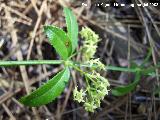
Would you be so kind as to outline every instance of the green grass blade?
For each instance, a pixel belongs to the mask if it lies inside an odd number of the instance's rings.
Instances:
[[[73,51],[77,48],[78,42],[78,24],[76,18],[71,10],[67,8],[64,8],[64,12],[66,21],[68,34],[72,42],[72,52],[75,52]]]
[[[69,68],[65,68],[64,70],[60,72],[45,84],[43,85],[39,88],[33,92],[29,95],[22,97],[20,100],[21,103],[27,106],[34,107],[43,105],[51,102],[62,93],[65,87],[69,80],[70,74]]]

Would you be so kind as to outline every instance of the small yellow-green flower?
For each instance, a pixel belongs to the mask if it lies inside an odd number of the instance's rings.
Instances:
[[[93,68],[100,69],[101,70],[105,70],[105,66],[99,59],[99,58],[95,59],[92,59],[86,62],[87,65],[88,63],[90,67]]]
[[[79,92],[77,89],[77,87],[75,87],[74,91],[73,89],[73,94],[74,100],[78,101],[80,103],[81,102],[85,102],[84,99],[85,93],[86,92],[81,89]]]
[[[97,107],[95,105],[93,101],[92,102],[86,101],[84,104],[85,110],[90,112],[94,112],[94,111]]]

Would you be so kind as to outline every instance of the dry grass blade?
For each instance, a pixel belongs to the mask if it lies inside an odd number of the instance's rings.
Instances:
[[[42,5],[39,11],[38,12],[38,18],[33,31],[30,43],[27,57],[27,60],[31,59],[30,58],[31,53],[34,41],[34,39],[36,35],[36,33],[38,29],[42,16],[43,10],[44,12],[45,7],[47,7],[46,2],[47,1],[43,1]]]

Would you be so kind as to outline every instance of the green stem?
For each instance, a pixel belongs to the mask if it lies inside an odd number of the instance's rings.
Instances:
[[[65,61],[61,60],[28,60],[26,61],[0,61],[0,66],[15,66],[26,65],[24,66],[29,65],[36,65],[49,64],[50,65],[61,64]]]
[[[0,59],[0,67],[3,66],[5,67],[10,66],[15,66],[26,65],[24,66],[31,65],[40,65],[47,64],[49,65],[62,64],[66,62],[63,60],[35,60],[19,61],[1,61]],[[128,68],[122,67],[110,66],[106,66],[106,70],[117,71],[126,72],[130,72],[134,73],[140,70],[140,67],[139,69],[135,68]],[[77,66],[86,67],[92,67],[87,64],[84,64],[73,62],[73,66],[71,67],[73,67],[82,73],[86,73],[77,67]],[[160,67],[160,66],[155,66],[158,68]]]
[[[126,72],[132,72],[133,73],[138,71],[139,69],[128,68],[124,67],[120,67],[110,66],[106,66],[106,70],[119,71],[123,72],[121,71]]]
[[[136,71],[140,69],[132,68],[122,67],[110,66],[106,66],[106,70],[118,71],[125,72],[134,72],[132,73],[136,72],[138,72]],[[91,67],[87,64],[80,64],[81,67]],[[75,65],[78,65],[80,63],[75,63]],[[93,66],[96,67],[96,66],[97,65]]]
[[[72,65],[73,68],[81,73],[85,75],[86,73],[87,75],[87,73],[83,71],[75,65]]]

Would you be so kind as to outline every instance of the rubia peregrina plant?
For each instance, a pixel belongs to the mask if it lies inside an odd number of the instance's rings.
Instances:
[[[44,26],[44,31],[49,39],[50,44],[54,47],[56,51],[59,54],[60,58],[64,61],[61,63],[64,63],[64,69],[56,75],[53,78],[36,90],[29,95],[25,96],[20,99],[20,102],[24,104],[25,105],[33,107],[43,105],[48,103],[52,101],[63,92],[64,89],[70,78],[70,72],[69,68],[72,64],[72,62],[70,62],[71,57],[70,57],[74,52],[77,47],[78,43],[78,25],[75,17],[70,9],[66,8],[64,8],[65,18],[66,16],[67,29],[67,33],[61,29],[55,26],[50,25]]]
[[[44,30],[46,34],[49,39],[50,43],[55,49],[61,58],[64,62],[64,69],[55,76],[45,84],[33,92],[29,95],[25,96],[20,99],[20,102],[24,104],[25,105],[33,107],[43,105],[48,103],[52,101],[63,92],[64,89],[69,80],[70,76],[70,72],[69,68],[73,68],[80,72],[86,79],[86,88],[84,92],[82,88],[79,92],[77,88],[75,88],[73,92],[74,96],[74,100],[76,100],[79,102],[84,102],[84,106],[87,111],[93,112],[96,108],[100,107],[100,102],[108,92],[108,88],[109,84],[107,79],[103,78],[97,71],[96,73],[96,68],[105,69],[103,68],[105,68],[103,64],[98,60],[100,59],[92,59],[95,57],[93,57],[96,51],[97,45],[98,40],[99,42],[99,37],[92,30],[88,28],[83,28],[81,32],[81,36],[85,38],[84,44],[82,48],[84,54],[81,56],[85,56],[83,60],[84,60],[86,65],[87,63],[90,67],[90,69],[82,69],[79,65],[73,63],[71,59],[78,45],[78,25],[75,17],[72,12],[68,8],[64,8],[64,10],[67,26],[67,33],[61,29],[57,27],[49,25],[44,27]],[[94,65],[97,65],[95,69]],[[84,73],[84,70],[88,71]]]
[[[121,96],[126,94],[133,90],[139,82],[142,75],[155,75],[154,70],[160,67],[159,65],[148,68],[144,68],[144,63],[140,66],[135,65],[130,68],[124,68],[112,66],[105,66],[99,59],[94,57],[95,51],[96,53],[97,44],[100,40],[98,35],[89,28],[85,27],[81,30],[80,34],[84,39],[84,43],[82,47],[82,61],[77,61],[79,62],[72,61],[72,57],[75,55],[75,51],[78,45],[78,26],[76,18],[73,14],[71,10],[67,8],[64,8],[64,12],[66,20],[67,28],[67,33],[61,29],[55,26],[51,25],[44,26],[44,31],[49,39],[50,43],[55,49],[60,56],[61,60],[38,60],[16,61],[0,61],[0,66],[8,66],[27,65],[50,64],[64,64],[64,69],[59,72],[51,79],[46,83],[28,95],[25,96],[20,99],[20,102],[27,106],[34,107],[43,105],[51,102],[60,95],[63,91],[70,78],[70,70],[74,69],[81,73],[82,76],[84,76],[86,85],[80,89],[77,85],[73,91],[73,97],[77,102],[82,103],[87,111],[93,112],[96,108],[100,107],[101,102],[108,93],[110,84],[107,79],[100,75],[100,70],[111,70],[118,71],[131,72],[136,73],[135,81],[127,86],[121,86],[116,88],[112,90],[112,94],[116,96]],[[147,61],[151,55],[149,51],[149,55],[146,57],[145,62]]]

